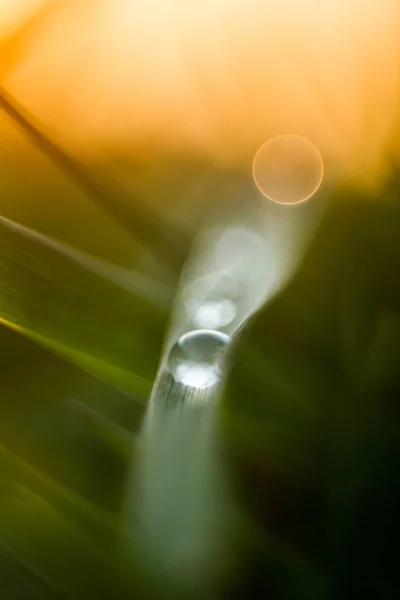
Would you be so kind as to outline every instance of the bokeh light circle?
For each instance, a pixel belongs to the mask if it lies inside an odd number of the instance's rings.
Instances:
[[[307,139],[295,134],[283,134],[269,140],[260,147],[253,160],[253,177],[258,188],[264,196],[278,204],[291,205],[301,203],[313,196],[320,186],[322,181],[324,168],[321,154],[314,144]]]

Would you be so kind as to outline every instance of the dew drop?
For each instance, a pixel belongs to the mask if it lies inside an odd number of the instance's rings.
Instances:
[[[207,329],[200,329],[186,333],[180,337],[171,350],[168,359],[168,365],[171,373],[175,380],[185,385],[200,389],[208,388],[216,384],[220,380],[221,374],[221,364],[226,348],[230,341],[230,337],[223,333],[215,330]]]

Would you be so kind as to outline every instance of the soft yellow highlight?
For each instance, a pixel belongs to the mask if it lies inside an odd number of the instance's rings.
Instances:
[[[1,40],[9,36],[15,31],[40,8],[48,2],[48,0],[0,0],[0,40]]]

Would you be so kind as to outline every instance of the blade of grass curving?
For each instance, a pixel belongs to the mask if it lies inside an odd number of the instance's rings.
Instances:
[[[148,554],[148,561],[152,571],[157,568],[165,585],[185,589],[202,597],[214,594],[226,533],[217,527],[221,525],[221,507],[226,504],[220,480],[219,457],[216,448],[216,432],[213,426],[224,386],[228,364],[217,365],[217,341],[230,345],[253,314],[283,287],[296,268],[319,219],[320,210],[310,209],[285,211],[280,206],[261,211],[258,202],[254,202],[252,212],[243,208],[243,198],[249,197],[243,189],[236,212],[230,202],[228,212],[211,222],[195,241],[180,282],[180,288],[175,300],[159,371],[147,409],[137,472],[136,504],[142,529],[141,544]],[[219,313],[215,308],[221,301],[228,300],[233,308],[232,318],[218,322]],[[197,308],[211,306],[216,322],[207,326]],[[218,373],[215,379],[206,380],[210,373]],[[128,485],[128,497],[134,486]]]

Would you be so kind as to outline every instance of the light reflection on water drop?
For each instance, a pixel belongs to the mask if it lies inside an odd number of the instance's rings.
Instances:
[[[201,301],[192,303],[192,311],[194,320],[197,326],[208,329],[213,329],[226,326],[234,320],[236,315],[236,307],[233,302],[225,298],[208,298]]]
[[[234,280],[247,280],[249,271],[261,269],[265,263],[266,255],[266,246],[265,241],[262,236],[255,231],[243,228],[232,228],[225,231],[219,238],[216,244],[215,253],[215,260],[219,270],[225,270],[229,272]]]
[[[200,329],[218,329],[226,326],[233,322],[237,314],[237,302],[239,291],[237,283],[230,277],[223,273],[217,273],[207,276],[199,277],[184,287],[183,292],[183,299],[189,317],[196,327]]]
[[[223,333],[210,329],[200,329],[186,333],[180,337],[171,350],[168,359],[168,366],[172,375],[176,381],[188,386],[200,389],[208,388],[216,384],[220,380],[221,374],[221,364],[226,348],[230,341],[230,337]]]
[[[192,302],[199,302],[209,298],[226,298],[235,299],[238,295],[240,290],[239,289],[238,282],[226,270],[224,271],[220,269],[218,271],[209,275],[198,277],[186,284],[183,290],[183,296],[185,304],[188,305]]]

